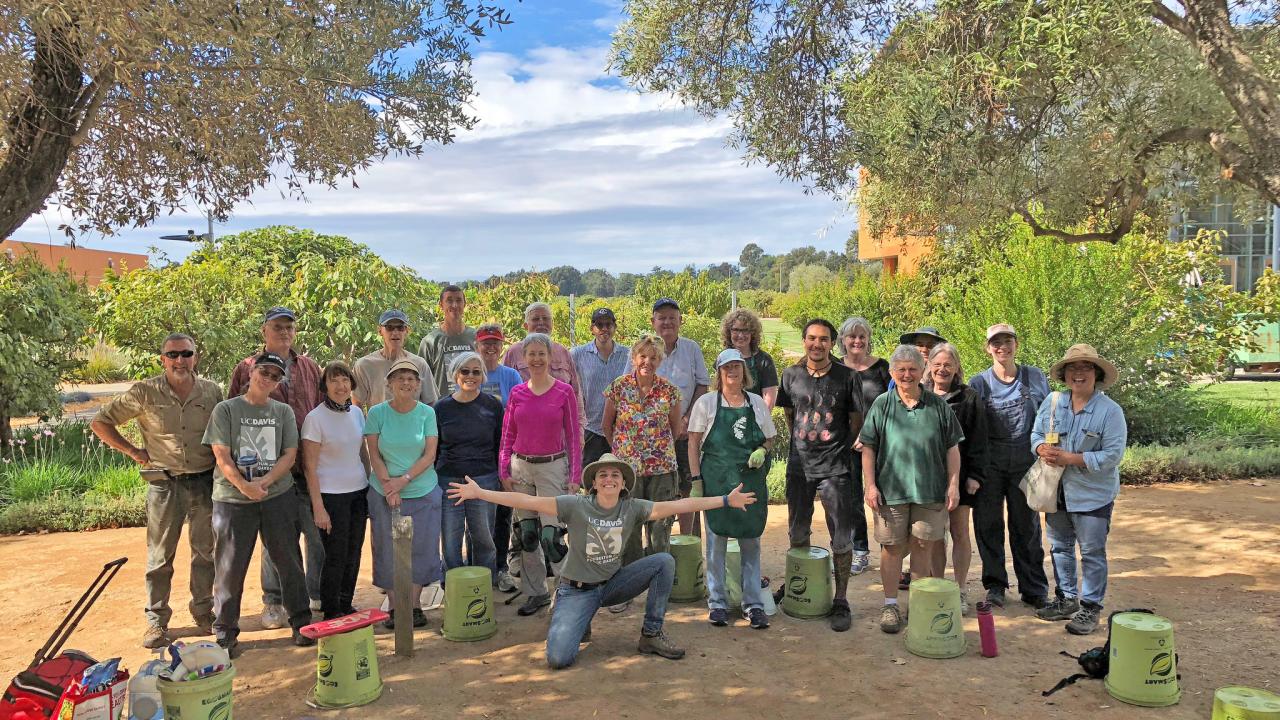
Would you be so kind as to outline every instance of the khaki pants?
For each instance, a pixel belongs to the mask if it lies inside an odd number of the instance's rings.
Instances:
[[[175,557],[184,524],[188,525],[188,540],[191,551],[190,594],[189,608],[193,619],[201,620],[213,616],[214,549],[212,485],[211,471],[179,477],[149,484],[146,504],[147,524],[147,563],[145,575],[147,602],[145,612],[149,623],[168,628],[172,612],[169,602]]]
[[[514,456],[511,461],[511,472],[513,483],[513,491],[540,497],[555,497],[567,493],[568,459],[563,458],[547,463],[530,463]],[[540,543],[533,551],[522,551],[521,540],[518,533],[513,536],[512,546],[521,550],[521,588],[525,595],[531,597],[547,595],[549,591],[546,582],[546,566]],[[542,515],[529,511],[516,509],[514,513],[516,522],[537,516],[543,526],[563,526],[556,515]],[[554,563],[551,569],[559,576],[562,563]]]

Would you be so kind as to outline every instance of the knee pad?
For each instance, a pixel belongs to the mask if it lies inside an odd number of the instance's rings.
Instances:
[[[518,521],[518,535],[519,545],[522,550],[526,552],[532,552],[538,548],[540,539],[540,535],[542,528],[539,519],[535,517]]]
[[[566,531],[562,528],[554,526],[544,526],[541,531],[541,545],[546,558],[552,563],[559,563],[567,554],[568,548],[564,541]]]

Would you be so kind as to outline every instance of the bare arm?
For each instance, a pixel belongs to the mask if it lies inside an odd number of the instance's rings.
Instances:
[[[303,463],[308,493],[311,502],[314,521],[318,529],[327,532],[331,531],[331,520],[323,503],[317,472],[318,464],[318,454],[321,443],[304,439],[301,444],[305,449],[303,456]]]
[[[867,506],[874,510],[880,506],[881,498],[876,485],[875,469],[876,465],[876,447],[864,445],[861,452],[863,473],[864,491],[864,500]]]
[[[95,435],[110,447],[129,457],[140,465],[145,465],[150,462],[150,457],[146,450],[135,446],[120,434],[116,426],[101,420],[93,420],[90,426]]]
[[[948,480],[946,492],[946,505],[948,511],[954,510],[959,504],[959,479],[961,460],[958,444],[950,447],[947,453],[947,470]]]
[[[258,481],[262,483],[264,488],[270,486],[283,477],[289,475],[297,459],[298,451],[298,447],[285,449],[270,471]]]
[[[742,510],[748,505],[753,504],[757,501],[753,492],[742,493],[742,485],[738,484],[727,496],[697,497],[684,498],[679,500],[659,502],[655,503],[648,520],[652,521],[675,515],[716,509],[724,507],[724,498],[728,497],[728,506]]]
[[[701,448],[705,433],[704,432],[688,432],[688,454],[689,468],[690,472],[693,476],[697,476],[701,474],[700,462]]]
[[[761,396],[770,410],[774,408],[778,392],[778,386],[771,386],[773,387],[763,388],[761,392]]]
[[[610,398],[606,398],[606,400],[602,422],[602,429],[604,436],[612,447],[617,412],[615,402]]]
[[[462,483],[455,482],[448,490],[448,497],[458,505],[467,500],[479,500],[545,515],[555,516],[558,512],[556,498],[552,496],[536,496],[518,492],[508,492],[488,490],[480,487],[469,476],[465,476]]]

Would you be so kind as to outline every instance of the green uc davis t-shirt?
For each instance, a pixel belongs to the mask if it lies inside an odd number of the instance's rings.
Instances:
[[[907,408],[894,389],[876,398],[866,416],[859,438],[864,445],[875,449],[876,485],[886,505],[943,503],[945,499],[948,478],[946,460],[948,450],[964,439],[963,431],[954,413],[946,401],[929,390],[922,392],[920,402],[913,408]]]
[[[394,478],[404,474],[423,456],[427,437],[439,437],[436,416],[432,407],[419,401],[409,413],[400,413],[393,409],[387,401],[374,406],[369,410],[364,429],[364,435],[378,435],[378,451],[390,475]],[[438,481],[433,462],[425,471],[413,478],[400,493],[401,498],[411,499],[425,496],[437,487]],[[382,495],[386,495],[375,473],[370,472],[369,483]]]
[[[595,495],[561,495],[556,498],[558,519],[568,528],[568,553],[563,566],[562,576],[568,579],[585,583],[598,583],[606,581],[622,567],[621,558],[626,539],[630,533],[641,532],[641,524],[648,519],[654,506],[652,501],[623,496],[613,508],[607,510],[599,507]]]
[[[218,403],[214,408],[202,440],[205,445],[220,445],[229,447],[234,461],[249,454],[257,454],[258,462],[253,471],[254,477],[259,478],[271,471],[280,457],[286,450],[298,447],[299,437],[294,412],[287,404],[269,398],[265,406],[252,405],[242,395]],[[255,502],[236,489],[226,477],[219,466],[215,464],[212,498],[215,502],[250,503]],[[268,487],[267,499],[274,498],[290,490],[293,485],[291,474],[286,474]]]
[[[419,346],[419,354],[425,358],[434,375],[439,397],[443,397],[453,391],[454,379],[449,373],[449,368],[455,357],[465,352],[474,351],[476,342],[476,332],[475,328],[465,327],[459,335],[449,335],[437,327],[425,336]]]

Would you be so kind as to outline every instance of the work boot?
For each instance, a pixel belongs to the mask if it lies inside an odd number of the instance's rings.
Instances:
[[[1037,611],[1036,615],[1040,619],[1048,621],[1055,621],[1070,620],[1080,608],[1079,603],[1075,598],[1070,599],[1059,597],[1041,609]]]
[[[292,632],[292,641],[295,646],[304,647],[316,646],[317,640],[302,634],[296,627]]]
[[[1102,607],[1089,604],[1081,604],[1080,608],[1072,617],[1066,628],[1067,632],[1076,635],[1086,635],[1091,633],[1097,628]]]
[[[849,630],[851,625],[851,609],[846,599],[838,599],[834,601],[829,617],[830,625],[833,631],[842,632]]]
[[[1028,605],[1037,610],[1044,608],[1050,603],[1045,595],[1022,595],[1021,600],[1023,603]]]
[[[994,607],[1005,608],[1005,589],[998,587],[992,587],[987,589],[986,596],[986,602]]]
[[[529,616],[534,614],[551,603],[551,596],[548,594],[529,596],[517,611],[520,616]]]
[[[170,641],[167,632],[167,628],[157,623],[152,622],[144,633],[142,643],[143,647],[150,649],[156,649],[166,647]]]
[[[195,623],[198,630],[202,635],[213,635],[213,625],[215,621],[215,615],[209,614],[194,618]]]
[[[642,634],[638,646],[638,652],[645,654],[656,654],[669,659],[680,659],[685,656],[685,651],[677,646],[664,632],[660,631],[654,636]]]
[[[882,607],[882,612],[880,620],[880,628],[884,633],[894,634],[900,631],[903,620],[901,610],[898,604],[887,604]]]

